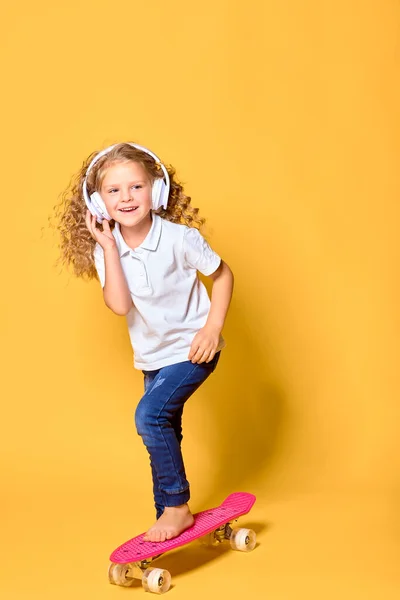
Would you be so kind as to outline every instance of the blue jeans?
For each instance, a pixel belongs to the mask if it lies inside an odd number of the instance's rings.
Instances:
[[[157,518],[161,516],[165,507],[179,506],[189,501],[190,495],[189,482],[187,481],[181,449],[182,436],[182,419],[184,404],[194,392],[208,377],[215,369],[219,360],[220,352],[208,363],[194,364],[188,361],[170,365],[154,371],[143,371],[144,377],[145,392],[137,407],[135,415],[135,422],[138,434],[142,437],[144,443],[149,453],[153,480],[153,489]]]

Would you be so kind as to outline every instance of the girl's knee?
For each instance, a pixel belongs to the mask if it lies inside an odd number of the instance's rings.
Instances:
[[[137,406],[134,417],[136,429],[138,434],[143,437],[157,422],[157,415],[154,409],[150,403],[143,401],[147,397],[144,396]]]
[[[135,425],[138,435],[142,436],[145,430],[146,424],[148,421],[148,417],[146,413],[146,411],[140,403],[139,404],[136,409],[134,417]]]
[[[158,407],[151,403],[146,401],[147,399],[145,395],[137,406],[135,413],[135,424],[137,432],[141,437],[152,430],[154,435],[154,428],[162,428],[169,425],[169,420],[168,415],[164,415],[163,411],[160,411]]]

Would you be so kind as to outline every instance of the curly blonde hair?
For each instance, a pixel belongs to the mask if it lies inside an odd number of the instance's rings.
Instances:
[[[87,209],[82,191],[82,186],[89,164],[100,151],[94,151],[84,162],[81,168],[72,178],[69,185],[61,195],[61,200],[54,208],[54,215],[49,218],[51,226],[57,230],[60,238],[59,248],[61,252],[56,264],[72,268],[75,276],[85,279],[98,279],[97,272],[94,264],[93,253],[96,242],[92,237],[86,225],[85,220]],[[127,162],[131,161],[139,163],[144,167],[152,181],[163,176],[162,172],[154,159],[148,154],[132,146],[128,143],[119,143],[92,166],[87,178],[87,191],[89,195],[95,191],[99,191],[107,169],[113,164],[120,162]],[[165,165],[170,179],[170,189],[167,209],[160,208],[157,212],[161,217],[169,221],[200,229],[206,221],[198,215],[200,210],[191,206],[191,198],[184,194],[183,187],[175,178],[175,169],[169,165]],[[112,219],[109,223],[112,230],[116,224]]]

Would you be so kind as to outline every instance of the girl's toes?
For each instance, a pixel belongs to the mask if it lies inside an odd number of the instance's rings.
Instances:
[[[152,542],[154,541],[154,532],[153,530],[149,530],[147,533],[147,541]]]

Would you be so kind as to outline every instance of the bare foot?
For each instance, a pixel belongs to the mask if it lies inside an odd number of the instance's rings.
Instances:
[[[194,518],[187,504],[176,507],[165,507],[164,512],[152,528],[151,527],[143,537],[143,541],[162,542],[177,537],[181,533],[192,526],[194,522]]]

